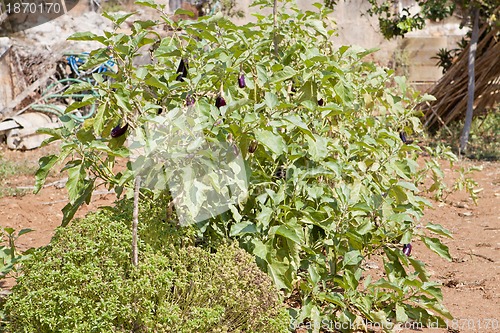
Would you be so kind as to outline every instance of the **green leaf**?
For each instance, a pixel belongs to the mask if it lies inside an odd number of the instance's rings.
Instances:
[[[318,294],[317,298],[322,301],[325,301],[336,305],[343,309],[344,307],[345,309],[346,305],[344,302],[344,298],[342,294],[334,292],[330,293],[323,292]]]
[[[345,253],[343,260],[343,265],[346,266],[354,265],[358,265],[363,259],[359,250],[353,250],[346,253]]]
[[[315,139],[314,138],[314,137],[308,126],[302,119],[299,115],[295,114],[287,114],[283,119],[288,122],[289,122],[297,127],[311,138]]]
[[[20,230],[18,234],[18,237],[27,233],[34,231],[34,230],[29,228],[25,228],[25,229]]]
[[[68,181],[66,182],[66,186],[71,203],[78,198],[85,184],[86,171],[82,163],[80,163],[74,166],[71,166],[67,169],[68,173]]]
[[[308,153],[310,154],[313,161],[321,161],[325,159],[328,155],[329,151],[328,150],[328,139],[320,136],[316,134],[313,134],[314,139],[308,136],[306,139],[308,143]]]
[[[434,224],[430,222],[429,222],[426,227],[427,229],[436,234],[438,234],[449,238],[453,238],[453,237],[450,231],[439,224]]]
[[[78,109],[91,105],[96,101],[96,97],[92,95],[87,95],[81,100],[83,101],[75,101],[68,106],[65,110],[64,112],[67,113],[69,113]]]
[[[291,240],[296,243],[299,244],[301,243],[300,235],[298,235],[296,230],[289,228],[285,225],[282,225],[278,227],[275,232],[276,234],[284,237]]]
[[[120,25],[133,15],[135,14],[133,13],[113,12],[104,12],[103,11],[102,16],[112,21],[113,22],[118,26]]]
[[[271,79],[271,83],[276,83],[287,80],[295,76],[297,73],[294,69],[288,66],[285,66],[282,70],[275,73],[274,74]]]
[[[271,219],[271,217],[274,211],[272,208],[265,206],[261,206],[261,210],[257,213],[256,217],[256,221],[265,228],[267,228]]]
[[[67,38],[68,40],[81,41],[97,41],[103,44],[105,44],[105,40],[106,40],[104,36],[99,36],[91,32],[76,32]]]
[[[408,319],[404,306],[403,306],[398,303],[395,307],[396,317],[396,321],[399,323],[406,323]]]
[[[441,241],[437,238],[432,238],[424,236],[421,236],[421,239],[428,248],[443,258],[446,259],[451,262],[452,260],[447,246],[441,243]]]
[[[421,101],[423,102],[434,101],[436,100],[436,97],[433,96],[426,93],[421,97]]]
[[[273,133],[273,132],[266,130],[258,130],[255,134],[256,139],[263,145],[270,149],[274,154],[279,155],[283,154],[285,152],[286,146],[285,142],[281,136]]]
[[[73,94],[74,93],[84,91],[92,90],[94,88],[93,87],[90,83],[86,82],[80,82],[82,83],[78,83],[70,85],[64,92],[65,95]]]
[[[5,227],[4,230],[8,235],[12,235],[15,231],[15,229],[11,227]]]
[[[35,175],[35,180],[36,178],[34,193],[38,193],[43,186],[45,182],[47,176],[53,166],[57,163],[59,159],[59,155],[50,155],[40,158],[39,163],[39,167]]]
[[[243,221],[243,222],[238,223],[231,226],[230,232],[229,236],[233,237],[239,236],[250,233],[251,234],[256,233],[257,231],[255,224],[251,222],[247,221]]]
[[[75,214],[78,210],[80,206],[87,202],[88,204],[91,198],[94,187],[94,182],[90,180],[86,185],[82,193],[78,196],[74,202],[70,202],[62,208],[63,216],[61,226],[65,226],[71,221]]]
[[[429,276],[425,268],[425,264],[421,261],[415,259],[411,257],[408,257],[408,259],[413,267],[417,273],[421,281],[426,282],[429,280]]]
[[[274,281],[276,285],[279,289],[291,290],[292,285],[291,280],[288,273],[289,265],[283,262],[273,260],[272,263],[268,263],[267,268],[268,273]]]
[[[265,98],[264,98],[266,106],[270,109],[274,109],[278,103],[278,98],[275,93],[270,92],[266,92],[265,94]]]
[[[152,8],[156,9],[160,6],[153,0],[136,0],[135,3],[136,4]]]
[[[192,17],[194,17],[194,13],[191,11],[180,8],[176,9],[174,15],[186,15]]]

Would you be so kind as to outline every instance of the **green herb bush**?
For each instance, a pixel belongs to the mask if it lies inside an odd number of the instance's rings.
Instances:
[[[141,256],[139,268],[132,267],[130,259],[130,247],[131,233],[128,223],[131,215],[119,213],[119,209],[106,209],[90,215],[65,228],[59,228],[50,245],[35,252],[32,258],[24,263],[24,273],[20,278],[5,306],[8,324],[7,331],[12,333],[79,332],[246,332],[286,332],[289,324],[288,313],[281,304],[272,281],[255,265],[254,258],[236,246],[222,246],[213,254],[203,249],[190,246],[183,247],[172,243],[163,246],[163,251],[158,251],[146,242],[141,242]]]

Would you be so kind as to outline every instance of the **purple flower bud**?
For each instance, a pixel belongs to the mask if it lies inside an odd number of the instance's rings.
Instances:
[[[121,136],[127,131],[128,127],[128,123],[126,123],[124,127],[120,127],[120,125],[119,125],[112,129],[111,133],[111,137],[114,138],[120,137]]]
[[[222,96],[218,95],[215,102],[215,106],[218,108],[223,107],[221,106],[226,106],[226,102],[224,98]]]
[[[185,103],[186,101],[186,106],[193,106],[195,103],[195,98],[191,95],[187,95],[186,99]]]
[[[412,248],[412,245],[410,244],[404,244],[403,249],[403,254],[407,256],[410,256]]]
[[[245,88],[246,86],[246,84],[244,74],[241,74],[238,78],[238,84],[239,88]]]
[[[319,106],[323,106],[324,105],[324,101],[322,97],[319,101],[318,99],[318,102],[317,102]]]

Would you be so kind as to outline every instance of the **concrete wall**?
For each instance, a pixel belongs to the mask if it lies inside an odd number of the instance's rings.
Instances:
[[[11,74],[10,63],[10,41],[6,38],[0,38],[0,113],[3,108],[7,106],[8,102],[13,98],[13,87]],[[2,117],[0,114],[0,120]]]

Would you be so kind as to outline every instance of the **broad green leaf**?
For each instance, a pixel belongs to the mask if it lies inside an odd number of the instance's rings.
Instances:
[[[429,276],[426,270],[425,269],[425,264],[421,261],[415,259],[411,257],[408,257],[408,259],[413,267],[417,273],[421,281],[426,282],[428,281],[429,277]]]
[[[361,262],[363,258],[359,250],[355,250],[345,253],[343,260],[343,265],[346,266],[353,265],[357,265]]]
[[[295,76],[297,73],[294,69],[288,66],[285,66],[281,71],[274,73],[274,74],[271,79],[271,83],[276,83],[287,80]]]
[[[421,97],[421,101],[423,102],[434,101],[436,100],[436,97],[433,96],[426,93]]]
[[[298,235],[296,230],[289,228],[285,225],[281,225],[276,229],[275,233],[288,239],[289,239],[298,244],[301,244],[301,239],[300,235]]]
[[[88,82],[80,82],[82,83],[78,83],[70,85],[64,92],[65,95],[73,94],[77,92],[92,90],[93,88],[93,86]]]
[[[134,4],[146,6],[152,8],[157,9],[159,5],[153,0],[136,0]]]
[[[269,92],[267,92],[266,91],[264,100],[266,105],[269,109],[274,109],[278,103],[278,98],[275,93]]]
[[[324,292],[320,293],[319,293],[317,297],[321,300],[324,301],[334,304],[340,307],[340,308],[344,308],[347,306],[344,302],[344,297],[342,294],[335,292],[328,293]]]
[[[286,146],[285,142],[281,136],[270,131],[266,130],[258,130],[255,134],[256,139],[263,145],[270,149],[274,154],[279,155],[283,154],[285,152]]]
[[[406,323],[408,319],[408,317],[405,310],[405,307],[398,303],[395,307],[396,317],[396,321],[399,323]]]
[[[272,263],[268,262],[267,269],[268,273],[274,281],[276,285],[279,289],[290,290],[292,286],[290,278],[287,272],[290,267],[286,263],[277,261],[272,261]]]
[[[118,26],[122,24],[124,22],[130,17],[134,15],[134,13],[126,13],[119,11],[121,12],[104,12],[102,13],[103,17],[104,17],[115,23]]]
[[[57,163],[59,159],[59,155],[50,155],[42,157],[41,157],[39,161],[39,167],[35,175],[36,182],[35,185],[34,194],[38,193],[43,186],[45,182],[47,176],[53,166]]]
[[[91,198],[92,193],[94,188],[94,182],[88,182],[80,196],[78,196],[74,202],[70,202],[62,209],[63,215],[61,226],[66,226],[73,218],[79,207],[85,203],[89,203]]]
[[[453,238],[453,237],[450,231],[439,224],[434,224],[430,222],[426,225],[426,227],[427,229],[436,234],[438,234],[449,238]]]
[[[90,95],[86,95],[81,101],[76,101],[72,103],[66,108],[64,112],[67,113],[69,113],[78,109],[80,109],[86,106],[89,106],[95,103],[96,99],[96,97],[92,95],[88,94]]]
[[[314,139],[308,136],[306,139],[308,143],[308,152],[311,156],[312,160],[316,161],[320,161],[324,159],[328,156],[329,151],[328,150],[328,139],[320,136],[316,134],[314,134],[313,133]]]
[[[85,184],[86,171],[82,163],[77,165],[67,168],[68,176],[68,181],[66,182],[66,186],[70,200],[70,202],[74,202],[80,195],[83,188],[84,188]]]
[[[284,120],[289,122],[297,127],[311,138],[315,138],[314,137],[307,124],[303,121],[299,115],[295,114],[289,114],[284,117]]]
[[[174,14],[177,15],[186,15],[192,17],[194,17],[194,13],[192,11],[181,8],[177,8],[179,9],[176,9]]]
[[[261,206],[261,210],[257,213],[256,218],[257,223],[258,223],[263,226],[263,227],[265,230],[268,226],[271,219],[271,217],[274,211],[272,208],[265,206]]]
[[[238,223],[231,226],[230,235],[232,237],[240,236],[246,234],[250,233],[251,234],[256,233],[257,231],[255,224],[251,222],[247,221],[243,221],[243,222]]]
[[[68,40],[81,41],[97,41],[103,44],[105,44],[105,40],[106,40],[104,36],[99,36],[91,32],[86,31],[88,32],[77,32],[73,34],[67,38]]]
[[[441,241],[437,238],[432,238],[424,236],[421,236],[421,239],[428,248],[443,258],[446,259],[451,262],[452,260],[447,246],[441,243]]]

